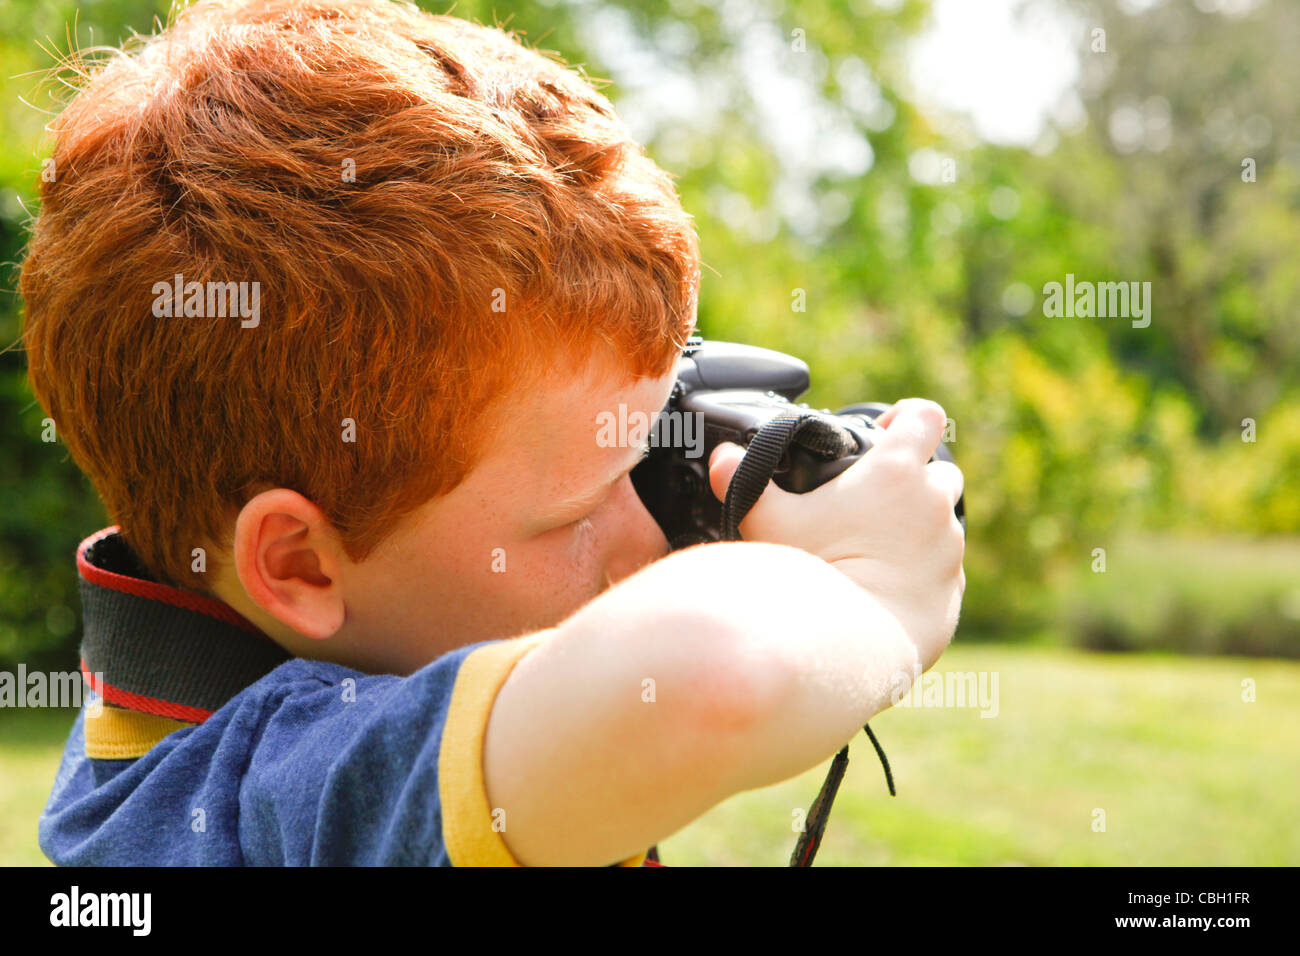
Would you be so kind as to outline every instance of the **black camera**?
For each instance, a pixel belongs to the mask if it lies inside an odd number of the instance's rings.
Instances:
[[[837,442],[795,441],[781,454],[771,477],[781,489],[794,493],[806,493],[837,476],[872,448],[880,431],[874,420],[890,406],[877,403],[854,404],[833,414],[795,403],[811,384],[808,365],[793,356],[762,348],[692,337],[682,353],[673,390],[650,435],[650,455],[630,475],[638,494],[674,549],[722,539],[722,506],[709,488],[708,459],[716,446],[727,441],[747,447],[764,426],[796,409],[837,434]],[[945,445],[940,443],[932,460],[953,460]],[[958,501],[955,513],[965,528],[964,499]]]

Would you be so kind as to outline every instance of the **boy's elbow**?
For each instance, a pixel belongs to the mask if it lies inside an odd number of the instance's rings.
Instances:
[[[648,639],[672,656],[672,682],[657,681],[659,699],[673,711],[675,724],[665,738],[674,752],[671,762],[690,779],[723,797],[756,786],[774,743],[788,731],[787,720],[819,655],[809,635],[842,628],[844,613],[834,610],[853,587],[823,561],[796,549],[756,543],[708,544],[676,553],[660,562],[645,583],[682,595],[654,621]],[[708,582],[708,588],[682,588],[681,581]]]
[[[777,728],[784,701],[789,701],[797,672],[785,655],[773,652],[770,644],[755,641],[742,621],[719,613],[707,623],[698,651],[691,662],[685,697],[686,735],[698,745],[697,756],[703,766],[728,777],[744,771],[744,765]]]

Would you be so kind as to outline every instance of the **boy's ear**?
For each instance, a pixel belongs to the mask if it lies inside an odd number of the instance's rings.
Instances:
[[[342,627],[346,613],[340,578],[346,555],[339,535],[318,507],[295,491],[279,488],[259,493],[243,506],[236,521],[232,554],[238,579],[251,600],[263,611],[304,637],[321,640],[332,636]]]

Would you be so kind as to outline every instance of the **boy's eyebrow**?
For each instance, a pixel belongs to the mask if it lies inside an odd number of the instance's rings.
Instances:
[[[635,454],[623,462],[618,469],[612,472],[609,478],[599,484],[544,510],[540,516],[541,520],[548,522],[570,517],[600,502],[617,482],[637,465],[649,451],[649,441],[631,446]]]

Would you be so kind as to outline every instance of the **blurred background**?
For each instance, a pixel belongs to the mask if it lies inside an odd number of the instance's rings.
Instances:
[[[943,403],[952,419],[947,441],[966,475],[969,530],[965,608],[955,643],[936,670],[999,675],[999,713],[989,720],[967,706],[894,709],[872,721],[898,776],[899,797],[889,798],[871,747],[859,738],[819,864],[1300,864],[1300,838],[1294,826],[1300,770],[1300,183],[1300,7],[1287,0],[561,0],[523,3],[459,1],[454,15],[507,26],[599,79],[640,141],[673,175],[698,224],[705,267],[699,316],[702,334],[787,350],[810,363],[816,406],[924,395]],[[46,443],[18,344],[0,353],[0,669],[75,669],[80,615],[73,556],[78,540],[108,522],[62,445]],[[39,81],[57,53],[149,32],[168,5],[140,0],[0,0],[0,257],[9,269],[0,303],[0,343],[18,343],[23,306],[15,291],[52,103]],[[779,786],[733,798],[663,844],[666,864],[783,864],[793,844],[792,819],[815,795],[824,767]],[[73,712],[0,709],[0,863],[42,862],[34,831]],[[1077,281],[1151,283],[1151,323],[1047,315],[1045,285]]]

